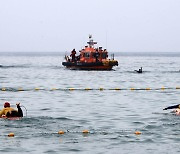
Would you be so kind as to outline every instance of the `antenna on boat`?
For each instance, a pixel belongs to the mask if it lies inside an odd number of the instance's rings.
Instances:
[[[106,50],[108,48],[107,45],[107,30],[106,33]]]
[[[97,42],[94,42],[92,38],[92,36],[93,35],[89,34],[89,42],[86,43],[88,43],[90,48],[94,47],[94,44],[97,44]]]
[[[84,42],[86,42],[86,41],[85,37],[82,38],[82,42],[81,51],[83,49],[85,45]]]

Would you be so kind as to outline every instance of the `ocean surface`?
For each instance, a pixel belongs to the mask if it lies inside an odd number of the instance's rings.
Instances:
[[[0,105],[2,109],[5,101],[9,102],[15,107],[16,102],[20,102],[24,113],[24,118],[20,120],[10,120],[0,119],[0,153],[25,153],[29,154],[40,153],[56,154],[63,153],[87,153],[100,154],[109,153],[118,154],[120,153],[127,154],[131,153],[148,154],[180,153],[180,116],[176,116],[170,110],[164,111],[163,108],[180,103],[180,53],[115,53],[115,57],[119,62],[119,66],[110,71],[85,71],[69,70],[63,67],[62,64],[64,53],[50,53],[0,53]],[[139,74],[134,71],[141,67],[143,68],[143,73]],[[7,137],[12,131],[16,135],[13,137]],[[66,132],[63,134],[57,134],[60,130]],[[82,133],[83,130],[88,130],[90,133]],[[142,133],[139,135],[135,134],[136,130]]]

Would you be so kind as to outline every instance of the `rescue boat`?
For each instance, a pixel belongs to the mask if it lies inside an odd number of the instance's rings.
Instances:
[[[75,49],[73,49],[70,56],[65,55],[65,62],[62,62],[62,65],[66,67],[66,68],[78,70],[113,70],[111,69],[115,66],[118,66],[118,61],[116,60],[114,60],[114,54],[111,55],[111,59],[108,58],[108,54],[107,50],[102,48],[103,47],[96,47],[94,46],[98,43],[96,42],[94,42],[91,35],[89,35],[89,41],[86,43],[89,44],[79,51],[80,53],[77,57]]]

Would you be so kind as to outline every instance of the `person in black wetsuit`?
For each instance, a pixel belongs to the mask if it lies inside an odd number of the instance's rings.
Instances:
[[[136,71],[138,73],[142,73],[142,67],[138,70],[133,70]]]
[[[170,106],[163,109],[163,110],[174,109],[180,109],[180,104],[178,104],[176,105]]]

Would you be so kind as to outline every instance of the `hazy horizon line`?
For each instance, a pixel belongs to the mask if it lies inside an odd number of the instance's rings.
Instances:
[[[52,51],[31,51],[27,52],[19,51],[18,52],[16,51],[1,52],[0,50],[0,56],[61,56],[68,55],[71,53],[69,52]],[[159,52],[133,52],[127,51],[129,52],[124,52],[120,51],[122,52],[109,52],[109,58],[113,53],[115,57],[118,56],[141,56],[139,57],[144,56],[156,56],[160,57],[158,56],[167,57],[165,56],[170,57],[180,57],[180,52],[161,52],[163,51]],[[79,55],[79,53],[76,54]]]
[[[180,53],[180,51],[107,51],[110,53],[114,52],[115,53]],[[72,51],[0,51],[0,53],[51,53],[49,52],[54,53],[58,53],[56,52],[60,53],[63,53],[70,52]],[[78,51],[77,49],[76,51]]]

